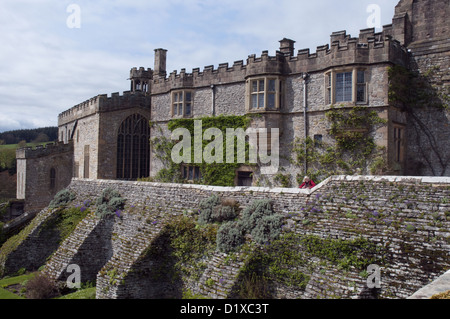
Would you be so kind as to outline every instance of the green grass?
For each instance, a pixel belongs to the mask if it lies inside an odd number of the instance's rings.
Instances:
[[[3,150],[14,150],[18,148],[18,144],[8,144],[6,145],[0,145],[0,151]],[[27,147],[35,147],[39,145],[46,145],[54,142],[44,142],[42,143],[26,143]]]
[[[33,278],[37,273],[29,273],[29,274],[13,277],[8,277],[0,280],[0,300],[11,299],[27,299],[23,297],[9,291],[6,288],[12,285],[21,284],[23,287],[29,279]],[[73,293],[55,298],[56,299],[95,299],[96,295],[96,287],[90,287],[88,288],[79,290]]]
[[[35,276],[35,273],[31,273],[29,274],[22,275],[20,276],[12,277],[8,277],[1,280],[0,281],[0,288],[4,288],[9,286],[12,285],[22,283],[30,279]]]
[[[86,299],[95,299],[96,295],[96,288],[94,287],[89,288],[80,290],[79,290],[76,292],[63,296],[56,298],[57,299],[79,299],[77,300]]]
[[[6,289],[5,288],[9,286],[17,284],[21,284],[24,285],[26,281],[27,281],[32,278],[35,274],[36,273],[32,273],[28,274],[14,277],[8,277],[1,280],[0,281],[0,299],[25,299],[25,298],[11,292]]]
[[[26,298],[17,295],[3,288],[0,288],[0,300],[4,300],[9,299],[7,300],[16,299],[24,299]]]
[[[6,145],[0,145],[0,169],[3,170],[9,169],[15,165],[16,154],[16,150],[19,148],[18,144],[10,144]],[[53,143],[51,142],[47,142],[43,143],[27,143],[27,147],[33,147],[33,148],[39,145],[46,145],[49,143]]]

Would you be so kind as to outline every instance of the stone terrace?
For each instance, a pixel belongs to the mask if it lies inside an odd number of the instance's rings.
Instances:
[[[69,188],[77,194],[76,205],[86,200],[94,200],[106,187],[118,190],[127,201],[125,209],[121,214],[101,221],[89,215],[59,248],[46,265],[46,270],[61,280],[65,280],[64,269],[69,264],[77,264],[81,267],[82,281],[97,279],[97,298],[180,298],[180,288],[169,282],[145,277],[153,267],[158,267],[158,261],[146,258],[146,253],[167,223],[177,216],[185,214],[193,217],[200,201],[214,193],[223,198],[234,199],[244,208],[254,200],[264,198],[273,200],[275,212],[285,215],[286,225],[284,231],[304,235],[313,235],[321,238],[350,240],[362,237],[387,249],[388,253],[382,272],[382,288],[378,295],[383,298],[407,298],[450,269],[450,178],[336,176],[328,179],[312,190],[241,187],[226,188],[195,185],[185,185],[74,179]],[[296,290],[278,283],[275,298],[368,298],[365,279],[359,275],[360,270],[343,271],[332,265],[319,263],[311,259],[312,272],[306,289]],[[216,252],[205,259],[205,270],[200,279],[181,283],[182,287],[190,289],[192,293],[210,298],[229,298],[238,283],[242,266],[246,264],[246,255],[240,255],[230,263],[227,255]],[[20,268],[21,257],[44,239],[39,239],[38,231],[34,231],[32,235],[25,238],[26,246],[20,245],[5,258],[9,264],[14,263]],[[48,217],[48,210],[41,213]]]

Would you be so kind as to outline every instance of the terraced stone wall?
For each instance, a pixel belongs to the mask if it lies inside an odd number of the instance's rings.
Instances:
[[[446,178],[362,177],[339,176],[328,179],[313,190],[249,188],[245,187],[227,188],[202,186],[74,179],[69,187],[78,197],[71,205],[80,205],[87,200],[93,202],[106,187],[116,189],[127,201],[124,209],[102,221],[90,213],[51,256],[45,268],[55,279],[64,280],[68,277],[64,270],[68,264],[80,265],[82,281],[96,280],[97,298],[181,298],[188,291],[191,295],[212,298],[242,298],[242,287],[248,274],[249,264],[258,249],[271,254],[273,270],[281,270],[269,284],[270,298],[406,298],[450,269],[450,180]],[[242,208],[257,199],[272,199],[275,212],[284,215],[285,221],[279,252],[270,251],[270,246],[257,248],[250,244],[250,248],[238,253],[226,254],[209,249],[196,264],[200,269],[195,277],[172,277],[174,259],[166,259],[171,253],[166,237],[162,236],[163,229],[181,216],[196,222],[199,202],[214,194],[222,198],[236,200]],[[380,289],[367,289],[367,269],[359,267],[351,252],[334,259],[305,245],[305,238],[320,241],[340,241],[345,244],[360,239],[379,248],[377,257],[380,262],[382,285]],[[49,216],[46,210],[39,214],[34,226],[7,255],[6,262],[13,265],[14,261],[33,259],[32,251],[40,252],[43,237],[39,237],[39,223]],[[278,274],[303,274],[307,280],[300,286]],[[289,252],[295,259],[282,261],[281,254]],[[285,246],[289,238],[300,239]],[[0,255],[6,250],[3,246]]]

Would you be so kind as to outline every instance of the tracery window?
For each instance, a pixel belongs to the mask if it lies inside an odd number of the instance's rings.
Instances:
[[[134,114],[122,122],[118,132],[117,155],[117,179],[126,180],[136,180],[139,178],[148,177],[150,174],[150,129],[148,120],[139,114]]]

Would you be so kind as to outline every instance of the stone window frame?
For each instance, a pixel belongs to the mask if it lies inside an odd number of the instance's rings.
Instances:
[[[201,176],[201,171],[199,166],[184,164],[182,164],[181,167],[181,176],[183,179],[184,180],[191,182],[193,182],[201,180],[202,174]],[[192,172],[192,176],[191,174]]]
[[[194,95],[194,90],[175,90],[171,92],[171,116],[174,118],[188,118],[193,117]],[[187,97],[190,96],[190,99]],[[180,96],[182,99],[181,101]]]
[[[246,108],[248,112],[275,111],[279,111],[283,107],[284,91],[284,81],[281,76],[273,75],[267,75],[265,76],[260,76],[252,77],[246,80]],[[274,95],[274,107],[269,107],[269,97]],[[270,81],[275,81],[275,90],[271,90]],[[256,107],[254,107],[254,97],[256,97]],[[264,82],[264,89],[260,85],[263,80]],[[260,101],[261,96],[263,99],[263,103],[260,105]],[[256,83],[256,90],[254,89]]]
[[[321,134],[315,134],[314,137],[314,146],[317,148],[321,146],[322,144],[323,146],[323,135]]]
[[[342,104],[361,105],[369,105],[368,90],[369,83],[368,78],[368,68],[364,67],[354,66],[356,67],[349,67],[335,68],[328,71],[324,74],[325,100],[326,105]],[[347,101],[337,101],[336,95],[337,85],[337,74],[351,73],[351,82],[352,87],[351,100]],[[361,81],[361,74],[364,75],[363,81]],[[360,92],[363,91],[362,98]]]
[[[394,162],[397,164],[402,164],[405,160],[405,154],[406,154],[405,150],[406,140],[405,142],[406,134],[406,127],[404,124],[400,124],[394,123],[393,126],[393,132]]]
[[[252,179],[252,185],[253,185],[255,174],[254,169],[250,166],[241,166],[240,168],[236,170],[235,174],[235,178],[234,182],[235,186],[239,186],[240,175],[243,174],[247,174],[251,175]]]

